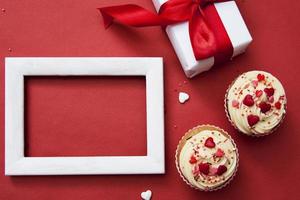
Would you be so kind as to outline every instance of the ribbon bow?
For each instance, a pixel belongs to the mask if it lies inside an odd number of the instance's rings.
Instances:
[[[200,60],[214,56],[218,51],[215,35],[207,23],[206,24],[205,14],[202,9],[208,5],[217,2],[223,2],[229,0],[169,0],[160,7],[158,14],[155,14],[137,5],[132,4],[128,4],[116,6],[98,8],[102,15],[104,22],[105,28],[108,28],[114,21],[124,25],[136,27],[157,26],[164,26],[189,21],[189,34],[193,50],[196,60]]]

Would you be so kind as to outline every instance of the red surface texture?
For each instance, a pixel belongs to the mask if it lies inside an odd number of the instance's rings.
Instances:
[[[26,156],[94,156],[99,155],[106,156],[147,155],[146,140],[146,104],[145,81],[145,77],[112,77],[114,78],[93,76],[91,77],[27,77],[25,83],[25,120]],[[130,140],[124,140],[123,136],[133,139]]]
[[[1,110],[0,121],[0,200],[37,200],[64,199],[83,200],[106,199],[140,199],[140,192],[151,188],[154,200],[185,199],[256,199],[300,199],[299,187],[300,183],[300,136],[299,132],[300,108],[299,60],[300,44],[299,12],[300,4],[298,0],[282,1],[236,0],[254,40],[246,53],[227,63],[219,66],[190,80],[186,79],[170,43],[161,28],[155,27],[140,29],[133,29],[115,25],[104,31],[101,17],[96,8],[102,6],[124,4],[130,2],[122,0],[110,1],[91,0],[87,1],[71,0],[28,0],[24,1],[10,0],[0,0],[0,106]],[[86,56],[160,56],[164,57],[165,89],[165,124],[166,174],[162,175],[92,176],[49,176],[7,177],[4,173],[4,56],[68,56],[73,57]],[[50,155],[146,155],[145,142],[145,84],[143,79],[133,78],[117,79],[90,78],[76,79],[78,78],[59,79],[50,77],[46,79],[34,78],[27,79],[26,118],[26,151],[29,156]],[[237,143],[240,154],[240,167],[237,175],[231,184],[222,190],[210,193],[199,192],[190,188],[180,179],[174,164],[174,154],[178,141],[188,129],[205,122],[222,127],[230,133]],[[272,135],[262,138],[252,138],[241,135],[230,125],[226,118],[223,105],[223,98],[228,85],[240,73],[255,69],[269,71],[279,78],[285,87],[288,100],[287,116],[281,127]],[[184,91],[190,94],[190,99],[184,106],[178,103],[178,91]],[[136,3],[154,11],[151,0],[131,0],[130,3]],[[114,144],[121,144],[116,149],[107,149],[111,142],[118,139]],[[117,99],[119,95],[123,98]]]

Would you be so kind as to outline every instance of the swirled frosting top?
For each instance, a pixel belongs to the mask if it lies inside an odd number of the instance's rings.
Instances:
[[[201,130],[200,132],[194,135],[187,139],[181,150],[179,154],[179,166],[180,170],[189,183],[196,187],[204,190],[216,188],[224,183],[235,173],[237,165],[237,150],[231,138],[226,134],[220,131],[216,130]]]
[[[264,135],[274,130],[284,117],[286,104],[286,98],[284,88],[278,79],[271,74],[263,71],[250,71],[245,73],[244,73],[237,78],[229,88],[226,99],[227,101],[227,109],[230,119],[239,130],[248,135]]]

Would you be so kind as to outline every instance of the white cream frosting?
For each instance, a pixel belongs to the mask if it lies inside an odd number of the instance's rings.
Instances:
[[[203,130],[193,136],[186,141],[180,152],[179,157],[179,167],[182,174],[186,179],[191,184],[196,187],[204,190],[216,188],[224,183],[230,179],[234,174],[236,170],[237,164],[237,150],[233,142],[230,137],[222,133],[217,130]],[[225,165],[228,170],[221,175],[218,175],[213,172],[207,175],[200,172],[195,173],[195,169],[202,163],[210,163],[210,170],[217,169],[221,165]],[[207,147],[204,145],[207,138],[211,137],[215,143],[215,147],[211,148]],[[225,154],[221,157],[215,157],[215,153],[219,150],[217,149],[221,149]],[[197,159],[197,163],[190,163],[191,156],[193,156]]]
[[[228,91],[226,99],[227,101],[227,109],[229,116],[231,120],[239,130],[246,134],[251,135],[263,135],[271,132],[280,123],[283,118],[285,113],[286,103],[286,98],[284,89],[282,85],[278,79],[271,74],[263,71],[250,71],[243,74],[238,77],[231,86]],[[253,106],[248,106],[243,103],[243,100],[247,94],[252,95],[254,102],[255,102]],[[264,114],[259,106],[260,102],[265,102],[271,105],[271,109]],[[254,125],[250,126],[247,119],[249,115],[254,115],[259,117],[259,121]],[[268,97],[264,90],[266,88],[274,88],[274,93],[272,97]],[[257,79],[258,74],[263,75],[265,78],[262,82]],[[257,98],[256,91],[262,91],[262,95]],[[279,110],[275,105],[278,101],[281,106]]]

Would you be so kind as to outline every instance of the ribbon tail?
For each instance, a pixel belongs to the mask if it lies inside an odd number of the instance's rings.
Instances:
[[[216,39],[214,34],[205,21],[204,17],[201,13],[199,9],[199,7],[196,7],[193,12],[193,16],[190,18],[189,23],[189,33],[192,47],[196,60],[199,60],[208,58],[214,56],[217,51]]]
[[[99,8],[98,9],[102,15],[104,21],[104,25],[107,29],[111,24],[115,22],[128,26],[136,27],[155,26],[163,26],[173,22],[172,21],[165,19],[161,18],[160,16],[149,11],[137,5],[130,4],[126,4],[124,5],[107,7]]]

